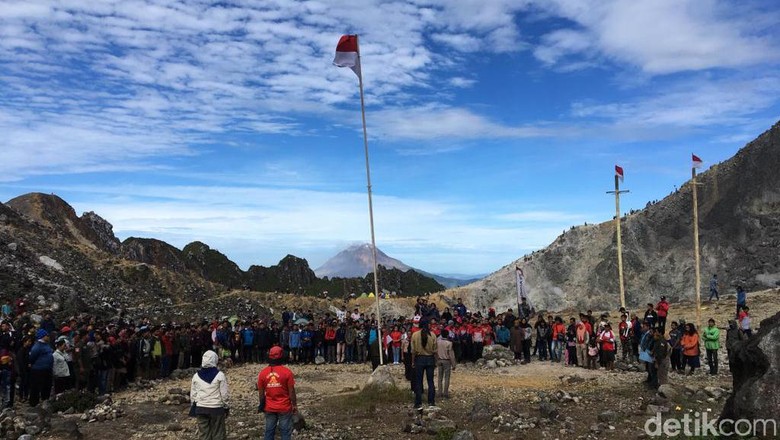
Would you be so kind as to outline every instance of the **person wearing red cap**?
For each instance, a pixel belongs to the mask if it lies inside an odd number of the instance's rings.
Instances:
[[[292,415],[297,412],[297,399],[295,389],[295,381],[293,373],[286,367],[282,365],[283,351],[281,347],[275,345],[269,352],[269,365],[258,374],[257,385],[261,404],[258,410],[265,413],[265,423],[264,440],[274,440],[276,429],[278,425],[282,440],[290,440],[292,432]]]

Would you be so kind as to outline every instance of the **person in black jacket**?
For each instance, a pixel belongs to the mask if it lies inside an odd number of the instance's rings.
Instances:
[[[30,371],[29,352],[33,342],[32,336],[25,336],[22,341],[21,344],[16,353],[16,357],[14,362],[14,366],[16,379],[19,385],[18,395],[20,402],[26,402],[29,397],[29,383]]]

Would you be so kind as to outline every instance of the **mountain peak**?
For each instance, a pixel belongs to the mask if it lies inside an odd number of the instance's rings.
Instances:
[[[372,245],[368,243],[358,243],[349,246],[327,261],[321,266],[315,270],[315,274],[319,277],[363,277],[367,274],[373,272],[373,264]],[[377,264],[389,268],[395,268],[405,272],[412,268],[401,261],[388,256],[377,247],[376,249],[377,259]]]

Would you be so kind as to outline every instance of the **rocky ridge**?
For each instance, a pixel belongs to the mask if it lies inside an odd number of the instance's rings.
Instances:
[[[718,273],[722,292],[732,291],[734,284],[743,284],[748,291],[774,287],[780,282],[780,260],[776,257],[780,244],[780,175],[776,171],[780,166],[780,122],[744,147],[731,159],[713,166],[697,177],[699,205],[702,285],[705,290],[710,276]],[[618,305],[616,242],[614,220],[598,224],[574,227],[561,235],[547,247],[508,264],[482,280],[458,290],[453,294],[470,298],[476,307],[493,305],[504,307],[516,304],[515,266],[523,268],[533,304],[538,308],[557,310],[568,308],[584,309]],[[693,280],[692,188],[689,180],[680,189],[657,203],[650,204],[644,209],[621,218],[622,228],[624,271],[628,305],[633,307],[657,299],[661,293],[674,302],[694,297]]]

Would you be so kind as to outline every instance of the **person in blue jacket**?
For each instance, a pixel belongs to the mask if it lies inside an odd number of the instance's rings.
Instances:
[[[43,329],[39,329],[36,333],[36,342],[30,351],[29,357],[30,373],[30,391],[29,400],[30,406],[35,407],[41,401],[49,400],[52,385],[53,357],[53,350],[49,341],[49,335],[47,331]]]

